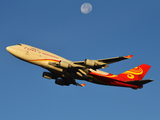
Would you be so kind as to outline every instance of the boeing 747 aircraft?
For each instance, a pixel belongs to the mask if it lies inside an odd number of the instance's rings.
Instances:
[[[75,79],[82,80],[83,80],[94,83],[104,85],[127,87],[134,89],[142,88],[144,84],[154,81],[150,79],[142,80],[146,73],[147,73],[151,66],[147,65],[148,64],[143,64],[127,71],[117,75],[112,74],[98,70],[98,69],[108,67],[109,64],[117,62],[122,60],[129,59],[134,55],[132,55],[124,56],[111,58],[94,60],[86,59],[83,61],[78,61],[74,62],[66,59],[55,54],[48,52],[44,50],[40,49],[24,44],[20,44],[16,45],[10,46],[6,48],[8,52],[12,54],[14,56],[22,60],[39,66],[44,68],[48,70],[48,72],[43,72],[43,77],[49,79],[55,79],[55,83],[59,85],[63,85],[68,86],[71,84],[84,87],[86,85],[77,83]]]

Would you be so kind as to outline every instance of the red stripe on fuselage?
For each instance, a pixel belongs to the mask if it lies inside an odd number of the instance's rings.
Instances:
[[[36,59],[32,60],[27,60],[30,61],[50,61],[57,62],[61,62],[59,60],[49,59]]]

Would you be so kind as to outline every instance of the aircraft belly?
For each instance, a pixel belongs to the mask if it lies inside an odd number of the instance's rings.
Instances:
[[[48,65],[46,65],[48,66],[44,68],[47,69],[52,72],[60,74],[63,74],[63,69],[61,68],[56,67]]]
[[[62,76],[60,77],[64,77],[76,79],[84,80],[84,78],[80,75],[78,74],[74,71],[68,71],[68,70],[57,67],[50,65],[48,65],[47,68],[45,66],[44,68],[50,71],[51,72],[56,73],[60,75]]]

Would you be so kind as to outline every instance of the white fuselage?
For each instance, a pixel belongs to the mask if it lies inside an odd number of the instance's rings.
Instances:
[[[20,44],[16,45],[10,46],[6,48],[8,52],[9,52],[16,57],[27,62],[40,66],[48,70],[53,73],[56,73],[63,77],[65,77],[70,76],[75,79],[85,79],[81,77],[83,76],[81,75],[77,72],[69,72],[71,73],[66,72],[66,70],[60,67],[54,66],[49,64],[50,62],[55,63],[55,64],[61,62],[59,61],[63,61],[70,64],[73,64],[73,62],[59,56],[50,52],[48,52],[44,50],[33,47],[28,45],[23,44]],[[103,72],[98,70],[97,72]]]
[[[64,58],[50,52],[40,49],[24,44],[19,44],[17,45],[10,46],[6,48],[8,52],[9,52],[16,57],[22,60],[39,66],[44,68],[48,70],[52,73],[58,77],[77,79],[82,80],[86,80],[95,83],[100,84],[102,84],[98,82],[98,81],[91,78],[86,74],[83,70],[79,69],[73,69],[67,68],[67,69],[63,67],[59,66],[55,65],[57,64],[61,63],[65,63],[76,66],[76,64],[73,64],[75,63]],[[96,70],[90,69],[90,71],[94,71],[100,74],[107,75],[108,75],[108,73],[98,70]],[[52,64],[56,64],[54,65]],[[89,79],[87,78],[89,77]],[[54,77],[53,79],[55,79]]]

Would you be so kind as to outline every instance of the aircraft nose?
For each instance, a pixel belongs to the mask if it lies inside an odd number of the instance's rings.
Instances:
[[[6,47],[6,50],[9,52],[10,51],[10,47],[8,47],[10,46]]]
[[[6,49],[9,53],[14,54],[16,53],[16,50],[14,46],[10,46],[6,47]]]

